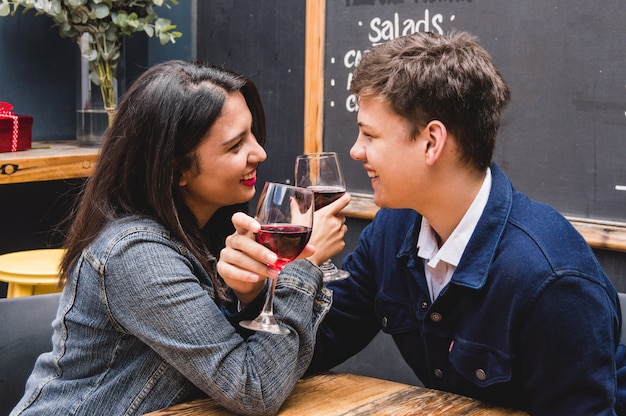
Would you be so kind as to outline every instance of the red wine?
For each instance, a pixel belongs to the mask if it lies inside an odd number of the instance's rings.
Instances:
[[[345,192],[345,188],[338,186],[309,186],[308,189],[310,189],[314,192],[315,206],[315,210],[320,209],[333,202],[342,196]]]
[[[255,235],[256,241],[273,251],[278,257],[275,267],[280,270],[285,265],[297,257],[302,251],[308,242],[311,232],[311,227],[286,224],[268,224],[261,226],[261,230]]]

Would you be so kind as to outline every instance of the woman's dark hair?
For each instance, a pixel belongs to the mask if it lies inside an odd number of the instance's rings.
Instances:
[[[229,217],[236,211],[246,211],[247,203],[220,208],[201,231],[195,218],[184,203],[178,186],[181,172],[194,167],[197,162],[196,150],[209,129],[220,115],[227,93],[240,90],[253,116],[252,131],[261,145],[265,142],[265,115],[257,88],[250,80],[241,75],[209,64],[178,61],[169,61],[150,68],[137,79],[123,97],[112,124],[106,132],[95,169],[82,191],[65,240],[66,253],[61,264],[61,282],[66,282],[82,251],[93,241],[108,222],[129,215],[139,215],[152,218],[162,224],[197,257],[211,277],[219,299],[225,299],[226,287],[210,266],[206,256],[207,249],[217,257],[227,235],[234,231]]]

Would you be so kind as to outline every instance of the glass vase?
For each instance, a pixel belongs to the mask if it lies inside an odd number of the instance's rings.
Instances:
[[[93,82],[94,75],[90,73],[90,63],[88,57],[88,35],[86,32],[79,40],[80,53],[79,62],[79,84],[77,90],[76,129],[76,139],[80,146],[96,147],[101,144],[104,133],[111,123],[115,114],[119,97],[118,88],[119,78],[117,73],[123,73],[123,65],[118,65],[118,70],[112,73],[109,83],[97,85]],[[97,65],[105,66],[104,62]]]

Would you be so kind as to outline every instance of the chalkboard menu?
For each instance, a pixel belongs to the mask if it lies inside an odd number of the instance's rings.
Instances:
[[[512,102],[505,113],[496,148],[495,160],[511,179],[516,187],[534,199],[550,204],[566,215],[622,222],[626,221],[626,192],[619,187],[626,184],[626,0],[591,1],[581,0],[326,0],[323,63],[324,78],[323,119],[323,148],[340,153],[350,191],[371,193],[369,181],[360,163],[350,160],[349,150],[357,136],[355,99],[347,91],[351,75],[362,54],[374,44],[415,31],[447,32],[458,29],[473,33],[491,54],[512,91]]]

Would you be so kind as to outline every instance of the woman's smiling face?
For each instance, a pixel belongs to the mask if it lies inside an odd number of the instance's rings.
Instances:
[[[222,111],[196,150],[196,163],[189,169],[183,172],[179,183],[184,200],[197,219],[199,227],[203,227],[215,212],[221,207],[246,202],[252,199],[255,193],[256,174],[258,164],[266,159],[266,153],[252,132],[252,115],[242,94],[238,91],[227,94]]]

